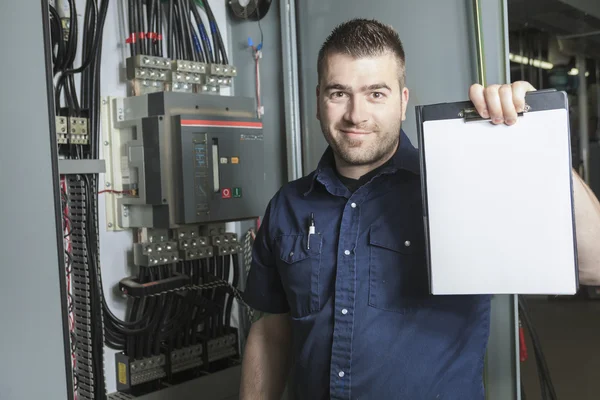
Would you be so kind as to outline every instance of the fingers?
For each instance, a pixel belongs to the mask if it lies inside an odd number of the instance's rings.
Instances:
[[[500,85],[492,85],[486,88],[478,84],[472,85],[469,91],[469,96],[479,115],[484,118],[490,118],[493,124],[501,124],[512,125],[517,122],[518,113],[523,112],[525,108],[525,97],[527,92],[536,90],[529,82],[519,81],[512,84]]]
[[[525,97],[527,92],[537,90],[528,82],[523,81],[519,81],[512,84],[512,92],[513,102],[517,112],[523,112],[525,107]]]
[[[499,85],[492,85],[484,89],[485,100],[489,114],[489,118],[490,118],[493,124],[499,124],[504,121],[503,112],[503,108],[499,93],[501,86]]]
[[[489,114],[484,93],[484,86],[477,84],[475,84],[470,87],[469,93],[469,97],[471,101],[476,109],[479,115],[484,118],[489,118]]]
[[[522,99],[518,99],[518,96],[515,96],[511,85],[502,85],[499,90],[499,95],[500,101],[502,108],[503,118],[503,122],[507,125],[512,125],[516,123],[518,115],[517,108],[517,102],[522,102],[521,110],[524,106],[524,93]]]

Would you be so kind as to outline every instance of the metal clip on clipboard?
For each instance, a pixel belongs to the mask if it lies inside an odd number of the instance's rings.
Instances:
[[[470,122],[486,120],[490,120],[490,118],[485,118],[481,117],[474,106],[473,108],[466,108],[459,112],[458,116],[465,119],[465,122]],[[525,108],[523,112],[518,113],[519,118],[531,110],[531,107],[525,103]]]

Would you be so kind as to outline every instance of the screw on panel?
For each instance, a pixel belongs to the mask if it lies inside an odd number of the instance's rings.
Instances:
[[[105,105],[107,104],[107,101],[106,100],[102,100],[102,104]]]
[[[108,225],[107,223],[108,228],[112,228],[113,226],[113,224],[109,222]]]
[[[104,145],[107,146],[109,145],[109,142],[108,141],[104,141]]]
[[[109,182],[107,182],[105,183],[106,187],[110,187],[111,185],[111,183]]]

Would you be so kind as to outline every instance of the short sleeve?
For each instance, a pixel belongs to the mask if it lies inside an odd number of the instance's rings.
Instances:
[[[289,312],[289,306],[286,296],[276,264],[276,259],[273,252],[274,241],[271,233],[273,229],[271,225],[273,210],[273,201],[272,199],[267,208],[261,225],[257,233],[252,252],[252,264],[247,278],[246,287],[244,293],[244,301],[252,308],[266,313],[270,313],[274,314],[285,313]]]

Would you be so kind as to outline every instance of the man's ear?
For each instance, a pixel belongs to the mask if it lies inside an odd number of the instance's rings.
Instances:
[[[402,121],[406,121],[406,112],[409,100],[409,89],[405,87],[402,90],[401,96],[402,102]]]
[[[318,84],[317,83],[316,90],[316,99],[317,103],[316,116],[317,120],[320,120],[320,109],[319,104],[320,92],[320,88]]]

